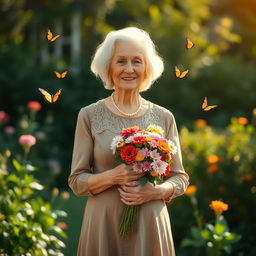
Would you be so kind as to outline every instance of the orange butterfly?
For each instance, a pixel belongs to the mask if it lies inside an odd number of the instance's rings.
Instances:
[[[43,89],[39,88],[38,89],[43,95],[45,100],[49,103],[54,103],[58,100],[60,93],[61,95],[62,89],[58,90],[54,95],[52,95]]]
[[[193,48],[194,47],[194,43],[188,38],[186,38],[186,48],[189,49]]]
[[[212,109],[217,107],[217,105],[211,105],[209,106],[207,102],[207,98],[205,97],[202,105],[202,109],[205,111],[208,111]]]
[[[51,33],[50,29],[48,29],[47,34],[47,40],[51,42],[54,42],[58,37],[59,39],[60,35],[53,36],[52,31]]]
[[[62,73],[60,73],[56,71],[54,71],[55,74],[57,78],[61,79],[65,78],[65,77],[67,73],[67,71],[66,71]]]
[[[175,74],[177,78],[184,78],[189,72],[189,70],[187,70],[182,72],[177,68],[179,67],[175,66]]]

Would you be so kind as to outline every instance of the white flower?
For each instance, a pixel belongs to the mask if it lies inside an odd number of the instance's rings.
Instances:
[[[155,160],[157,161],[153,161],[151,164],[151,165],[153,169],[154,170],[160,175],[165,173],[166,171],[166,169],[168,165],[169,164],[164,161],[160,160]]]
[[[122,136],[118,135],[119,136],[115,136],[112,141],[110,148],[112,149],[113,153],[114,154],[115,154],[116,148],[118,145],[119,144],[122,142],[123,142],[123,140]]]
[[[158,153],[156,149],[150,152],[150,157],[154,159],[152,160],[160,160],[161,159],[161,155]]]
[[[170,149],[171,154],[173,154],[173,155],[177,153],[177,148],[173,141],[169,140],[168,141],[168,145]]]

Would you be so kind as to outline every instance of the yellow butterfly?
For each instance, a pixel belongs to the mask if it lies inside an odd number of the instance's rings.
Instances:
[[[208,111],[212,109],[217,107],[217,105],[211,105],[209,106],[207,102],[207,98],[205,97],[202,105],[202,109],[205,111]]]
[[[65,77],[67,73],[67,71],[66,71],[62,73],[60,73],[56,71],[54,71],[55,74],[57,78],[61,79],[65,78]]]
[[[60,93],[61,95],[62,89],[58,90],[54,95],[52,95],[45,90],[40,88],[37,89],[43,94],[45,100],[50,103],[54,103],[58,100]]]
[[[184,78],[189,72],[189,70],[187,70],[182,72],[177,68],[179,67],[175,66],[175,74],[177,78]]]
[[[194,47],[194,43],[188,38],[186,38],[186,48],[188,49],[192,49],[190,48]]]
[[[60,35],[53,36],[52,31],[51,33],[50,29],[48,29],[47,34],[47,40],[51,42],[54,42],[58,37],[59,39]]]

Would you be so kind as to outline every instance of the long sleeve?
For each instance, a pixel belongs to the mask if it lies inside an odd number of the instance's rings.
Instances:
[[[171,165],[171,171],[167,176],[164,182],[168,182],[172,184],[174,189],[173,193],[169,199],[170,200],[174,198],[183,194],[186,190],[189,184],[189,176],[185,171],[183,167],[182,161],[182,157],[180,145],[179,137],[176,124],[175,119],[172,113],[168,111],[167,123],[167,127],[169,127],[169,129],[167,133],[166,138],[172,140],[175,144],[177,147],[177,153],[173,155],[173,162]]]
[[[72,161],[71,168],[71,172],[68,178],[68,184],[70,188],[71,188],[75,195],[80,196],[85,196],[92,195],[89,189],[88,184],[88,178],[93,175],[91,171],[92,167],[93,159],[93,139],[91,134],[89,120],[86,112],[86,108],[82,108],[78,115],[75,133]]]

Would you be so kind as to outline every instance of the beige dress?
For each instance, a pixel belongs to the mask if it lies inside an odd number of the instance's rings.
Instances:
[[[166,132],[165,137],[174,141],[178,147],[178,153],[175,155],[172,170],[167,178],[167,182],[171,182],[174,188],[174,192],[171,198],[176,197],[184,193],[188,185],[188,176],[183,168],[178,135],[174,117],[170,111],[151,102],[149,108],[142,116],[135,118],[131,118],[121,117],[111,112],[102,100],[81,109],[78,115],[74,144],[71,173],[68,179],[68,183],[70,187],[77,196],[88,196],[88,200],[85,208],[81,230],[77,254],[79,256],[175,256],[175,252],[174,247],[169,216],[167,208],[165,204],[162,200],[154,200],[141,205],[138,218],[138,230],[124,239],[120,238],[118,231],[121,216],[123,211],[124,205],[121,201],[116,185],[96,195],[91,194],[87,181],[89,176],[96,173],[100,173],[113,168],[119,164],[114,159],[110,146],[113,137],[117,135],[124,128],[137,125],[144,129],[151,124],[160,125]]]

